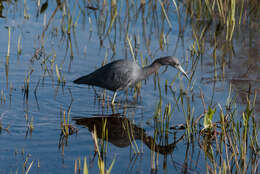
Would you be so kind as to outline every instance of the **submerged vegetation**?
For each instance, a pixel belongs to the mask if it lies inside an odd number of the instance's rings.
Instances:
[[[126,156],[130,159],[125,173],[140,171],[155,173],[161,173],[173,170],[178,173],[260,173],[259,116],[259,100],[260,30],[260,0],[254,0],[144,0],[137,1],[123,0],[102,1],[98,0],[81,0],[69,1],[65,0],[47,1],[35,0],[13,1],[0,1],[0,17],[5,31],[4,59],[0,61],[1,70],[0,85],[1,92],[0,107],[0,137],[19,133],[25,131],[25,141],[37,144],[32,151],[38,151],[36,146],[42,143],[49,148],[47,138],[58,139],[58,152],[61,156],[62,166],[73,168],[74,173],[86,173],[90,172],[113,173],[113,169],[121,170]],[[134,59],[144,67],[157,56],[166,54],[178,56],[184,66],[189,71],[190,81],[183,81],[179,74],[164,81],[160,78],[163,73],[153,75],[153,83],[145,82],[153,87],[156,98],[142,97],[141,88],[143,84],[139,83],[132,91],[137,103],[118,101],[118,105],[110,106],[109,92],[105,91],[101,94],[94,89],[94,101],[90,102],[89,93],[79,93],[71,82],[75,75],[90,63],[89,59],[95,60],[98,56],[104,59],[94,61],[103,65],[110,61],[120,57]],[[12,165],[10,172],[30,173],[44,168],[44,159],[35,159],[32,152],[22,156],[22,164]],[[84,143],[82,134],[87,132],[84,127],[88,128],[90,137],[87,141],[87,147],[75,150],[77,142]],[[19,116],[19,124],[4,110],[13,110]],[[46,122],[50,122],[51,128],[41,131]],[[26,34],[33,33],[33,42],[29,42]],[[119,148],[129,147],[129,154],[124,153]],[[22,68],[13,66],[14,62],[19,62]],[[45,134],[44,139],[34,140]],[[143,161],[149,156],[149,163]],[[180,114],[184,121],[179,121]],[[10,22],[9,19],[14,19],[15,23]],[[78,117],[82,114],[89,117]],[[21,15],[24,20],[20,24]],[[27,22],[29,26],[22,28]],[[56,134],[50,136],[49,131]],[[22,91],[22,98],[18,93]],[[95,153],[91,159],[91,152]],[[34,44],[28,46],[24,43]],[[20,122],[26,122],[22,126]],[[5,174],[8,168],[3,170]],[[140,106],[143,102],[145,107]]]

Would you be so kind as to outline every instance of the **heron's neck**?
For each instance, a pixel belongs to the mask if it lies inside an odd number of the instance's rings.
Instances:
[[[147,66],[142,69],[143,71],[142,79],[145,79],[153,73],[158,71],[162,64],[160,63],[158,62],[160,61],[155,60],[152,64]]]

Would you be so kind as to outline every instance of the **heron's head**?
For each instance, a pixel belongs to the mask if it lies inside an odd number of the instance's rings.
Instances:
[[[163,65],[169,65],[177,69],[183,74],[184,74],[184,75],[188,80],[189,78],[188,76],[182,67],[179,61],[176,57],[170,56],[166,56],[168,57],[163,57],[159,59],[160,64]]]

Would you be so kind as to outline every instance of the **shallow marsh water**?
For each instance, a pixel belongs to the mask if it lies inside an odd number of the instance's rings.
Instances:
[[[204,53],[197,57],[192,54],[193,37],[192,22],[187,22],[184,14],[178,18],[174,5],[170,4],[167,9],[168,23],[160,6],[151,11],[148,5],[143,9],[137,5],[129,2],[129,6],[122,2],[117,5],[118,10],[117,19],[113,24],[113,4],[104,9],[97,3],[89,4],[80,1],[76,3],[69,2],[62,10],[58,9],[53,19],[51,16],[57,7],[55,2],[49,2],[47,10],[38,14],[36,2],[31,0],[25,4],[21,2],[6,3],[1,2],[5,7],[2,13],[5,18],[0,18],[0,82],[1,98],[0,111],[1,115],[0,154],[0,173],[21,173],[29,169],[29,173],[74,173],[75,160],[81,159],[81,172],[84,157],[87,157],[87,162],[90,173],[99,173],[98,158],[93,137],[94,123],[100,144],[106,150],[102,155],[107,170],[115,159],[111,173],[173,173],[197,173],[206,172],[205,156],[197,141],[192,144],[184,138],[186,130],[169,128],[185,123],[189,115],[196,120],[205,110],[200,96],[203,92],[206,106],[216,106],[220,104],[224,109],[229,95],[235,100],[237,112],[244,110],[247,104],[246,97],[250,88],[252,97],[256,90],[259,94],[260,51],[259,32],[249,31],[242,28],[234,37],[232,51],[222,51],[229,46],[220,42],[216,52],[219,59],[225,58],[225,67],[221,61],[215,66],[212,56],[214,48],[209,37],[206,43],[206,49]],[[160,72],[142,83],[136,102],[134,89],[119,94],[114,108],[109,105],[112,96],[112,92],[86,86],[73,84],[72,81],[78,77],[91,72],[106,62],[122,58],[132,59],[133,52],[140,66],[144,60],[149,64],[156,58],[168,55],[173,55],[179,58],[184,68],[192,78],[188,81],[174,69],[169,67],[165,73],[161,67]],[[75,129],[73,133],[67,137],[62,136],[61,125],[64,112],[71,126]],[[107,126],[107,134],[103,136],[102,127],[105,121]],[[169,120],[163,114],[170,108],[171,112]],[[21,37],[21,55],[18,54],[18,42]],[[180,19],[184,32],[179,35],[179,24]],[[257,94],[255,108],[259,108],[260,100]],[[10,55],[7,64],[8,44],[10,40]],[[259,109],[255,110],[255,118],[259,121]],[[130,7],[134,9],[132,13],[128,12]],[[75,25],[70,28],[70,21]],[[201,122],[198,129],[203,129]],[[60,83],[57,74],[61,75]],[[43,31],[44,37],[42,42]]]

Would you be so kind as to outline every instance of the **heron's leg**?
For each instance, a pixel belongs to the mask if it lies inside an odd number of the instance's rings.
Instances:
[[[117,91],[115,91],[112,99],[112,103],[111,103],[113,106],[117,93]]]

